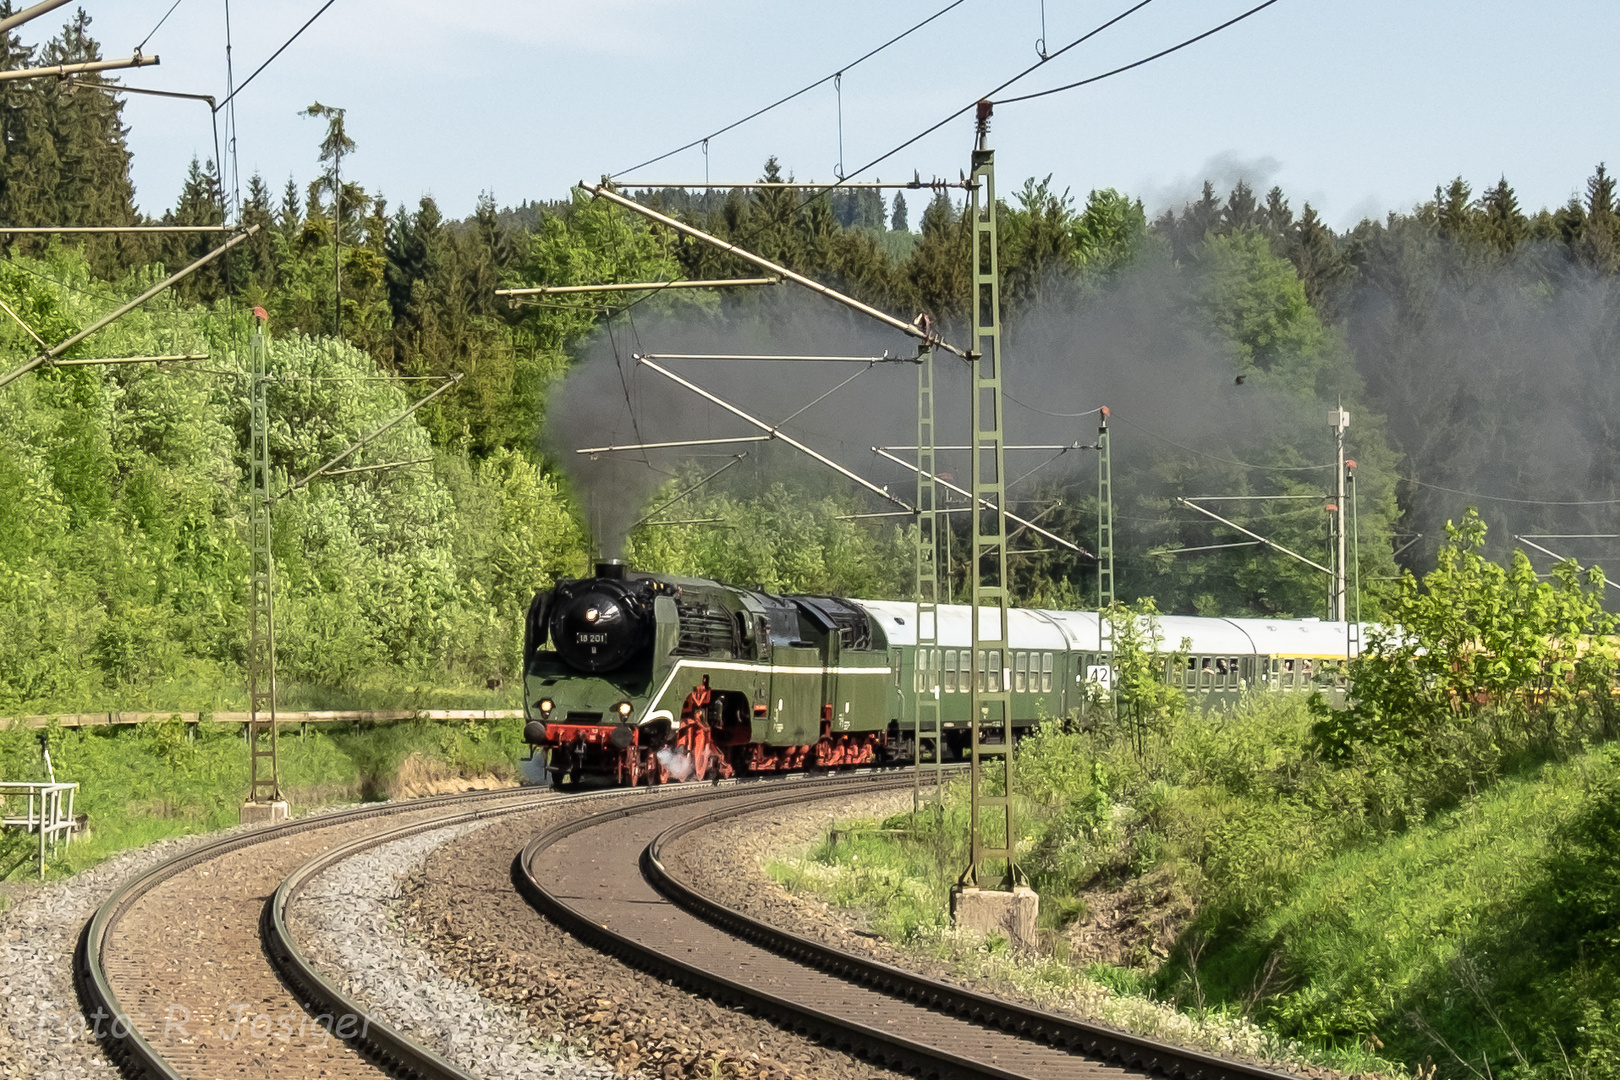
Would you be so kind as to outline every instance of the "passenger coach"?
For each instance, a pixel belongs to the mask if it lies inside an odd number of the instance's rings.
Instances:
[[[525,741],[544,756],[553,778],[597,776],[628,785],[790,770],[878,764],[912,757],[911,728],[918,694],[938,694],[944,743],[958,755],[967,746],[972,665],[970,608],[957,605],[939,607],[936,643],[918,648],[913,604],[805,595],[782,596],[705,580],[632,572],[620,562],[604,562],[590,579],[564,580],[536,595],[528,613],[524,658]],[[1165,679],[1211,702],[1257,690],[1340,689],[1350,626],[1316,620],[1258,620],[1162,616],[1158,621],[1161,651],[1185,655],[1185,660],[1165,663]],[[1009,613],[1007,656],[985,654],[979,667],[989,690],[1010,689],[1014,737],[1043,719],[1077,713],[1112,680],[1107,655],[1100,648],[1097,613],[1016,609]],[[988,742],[1006,733],[983,732]]]

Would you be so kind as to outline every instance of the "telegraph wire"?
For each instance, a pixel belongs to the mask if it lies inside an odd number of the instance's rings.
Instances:
[[[228,107],[227,120],[227,147],[232,159],[232,210],[239,224],[241,219],[240,192],[240,174],[237,144],[238,136],[234,99],[235,94],[231,24],[230,0],[224,0],[225,32],[225,50],[227,66],[227,95],[225,103]],[[224,190],[223,163],[220,167],[221,196],[223,201]]]
[[[736,128],[816,88],[841,77],[845,73],[961,5],[966,0],[954,0],[943,8],[829,75],[815,81],[756,111],[701,138],[694,140],[675,149],[611,175],[610,179],[638,170],[700,145],[704,146],[707,158],[707,144],[709,140]]]
[[[966,113],[976,108],[980,101],[990,97],[1023,78],[1044,65],[1115,25],[1150,4],[1154,0],[1138,0],[1133,5],[1033,64],[970,103],[833,183],[793,206],[792,213],[797,214],[813,202],[827,197],[849,180],[867,171]],[[785,220],[773,220],[762,224],[734,242],[741,247],[768,228],[785,223]],[[656,293],[649,293],[626,303],[620,311],[638,305]],[[639,165],[623,171],[630,172],[643,167]],[[699,140],[682,149],[705,141]],[[653,160],[662,160],[667,154]]]
[[[1017,398],[1004,389],[1003,396],[1029,411],[1055,418],[1077,419],[1101,413],[1101,406],[1084,412],[1074,413],[1055,412],[1042,409],[1029,404]]]

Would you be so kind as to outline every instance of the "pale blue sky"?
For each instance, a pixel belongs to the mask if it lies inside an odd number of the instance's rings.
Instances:
[[[1389,208],[1408,208],[1458,173],[1479,188],[1505,173],[1528,208],[1560,203],[1580,189],[1597,160],[1617,164],[1612,43],[1620,39],[1620,4],[1575,0],[1464,2],[1283,0],[1250,20],[1164,60],[1092,87],[1000,110],[993,131],[1002,189],[1045,173],[1077,193],[1113,185],[1158,207],[1193,194],[1206,174],[1227,185],[1241,172],[1261,187],[1279,182],[1296,207],[1309,199],[1339,228]],[[344,107],[359,150],[344,171],[397,204],[431,192],[448,215],[468,214],[480,190],[492,190],[501,204],[562,196],[570,182],[618,170],[704,134],[842,65],[945,4],[946,0],[831,0],[792,4],[707,0],[435,0],[341,0],[237,99],[242,178],[258,169],[278,193],[290,173],[303,183],[314,173],[318,122],[298,115],[313,100]],[[1040,0],[967,0],[953,12],[843,77],[844,163],[862,164],[1033,62],[1040,29]],[[838,159],[836,102],[830,84],[710,144],[710,172],[715,179],[750,179],[773,152],[800,178],[830,179]],[[1252,6],[1253,0],[1161,0],[1019,83],[1020,92],[1080,79],[1180,41]],[[212,152],[205,106],[131,96],[127,111],[139,203],[151,213],[172,204],[190,157]],[[224,96],[224,0],[185,0],[147,46],[163,65],[126,76],[130,84]],[[244,78],[319,6],[321,0],[238,0],[232,7],[237,79]],[[85,0],[107,56],[128,55],[173,0]],[[972,119],[965,117],[880,166],[879,175],[950,174],[965,167]],[[1129,6],[1128,0],[1046,0],[1047,43],[1055,47]],[[696,149],[639,174],[646,179],[701,179],[704,159]],[[25,28],[30,42],[55,32],[61,11]]]

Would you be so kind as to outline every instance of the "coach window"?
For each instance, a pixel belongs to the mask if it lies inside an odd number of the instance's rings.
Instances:
[[[1029,663],[1029,654],[1021,651],[1015,654],[1014,691],[1019,692],[1027,692],[1027,674]]]
[[[1052,652],[1044,652],[1042,656],[1041,693],[1048,693],[1052,692],[1054,663],[1054,658]]]
[[[944,664],[944,692],[949,693],[955,692],[957,688],[957,654],[955,650],[946,650]]]

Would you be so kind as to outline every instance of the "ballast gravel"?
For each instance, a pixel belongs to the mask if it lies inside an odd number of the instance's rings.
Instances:
[[[68,879],[28,887],[0,917],[0,1078],[25,1077],[49,1080],[119,1077],[119,1070],[101,1051],[93,1035],[95,1019],[85,1022],[73,984],[73,957],[81,931],[98,906],[129,879],[163,861],[203,845],[258,827],[250,824],[213,832],[169,839],[119,854]],[[330,807],[316,813],[334,813],[351,807]]]
[[[469,982],[450,978],[432,956],[404,936],[395,913],[403,881],[433,852],[491,824],[483,822],[432,831],[387,844],[340,862],[316,877],[292,905],[291,931],[306,956],[344,992],[364,1005],[368,1014],[476,1076],[492,1078],[564,1078],[568,1080],[607,1080],[616,1076],[614,1069],[569,1055],[543,1051],[521,1015],[482,996]]]

